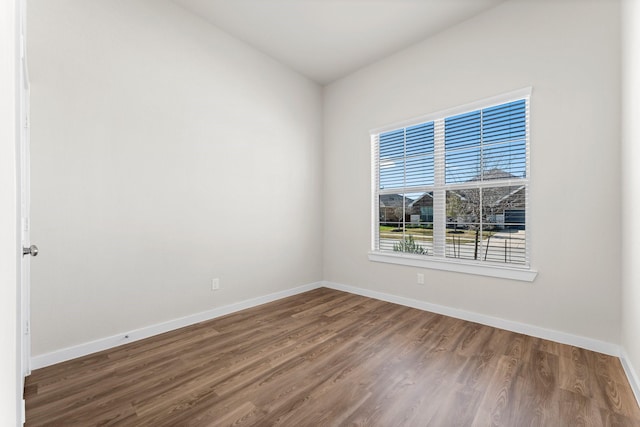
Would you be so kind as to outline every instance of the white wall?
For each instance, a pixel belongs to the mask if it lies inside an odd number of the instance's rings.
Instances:
[[[138,0],[29,0],[29,50],[32,87],[32,241],[40,246],[40,255],[32,263],[32,321],[33,356],[322,279],[322,207],[321,88],[168,1]],[[212,293],[209,280],[219,276],[222,290]]]
[[[16,118],[19,113],[16,96],[18,83],[17,76],[17,23],[16,16],[17,1],[5,1],[0,4],[0,178],[0,349],[0,425],[10,426],[19,424],[22,394],[21,389],[22,385],[19,364],[21,355],[17,332],[18,282],[19,274],[18,265],[17,206],[16,175],[17,171],[16,160],[17,135]]]
[[[565,1],[543,2],[512,0],[382,61],[365,68],[325,88],[325,213],[324,280],[393,294],[616,344],[620,343],[620,201],[619,178],[620,158],[619,3]],[[531,105],[531,162],[530,221],[532,233],[532,266],[540,272],[534,283],[520,282],[425,269],[426,286],[416,286],[416,268],[369,262],[366,255],[370,247],[370,129],[528,86],[533,86]]]
[[[622,77],[622,174],[623,190],[622,247],[623,259],[622,282],[622,343],[626,353],[626,361],[634,372],[636,389],[636,396],[640,401],[640,376],[640,304],[640,229],[637,224],[640,217],[640,169],[637,164],[640,159],[640,100],[640,26],[640,3],[636,0],[623,0],[622,5],[622,48],[623,60]]]

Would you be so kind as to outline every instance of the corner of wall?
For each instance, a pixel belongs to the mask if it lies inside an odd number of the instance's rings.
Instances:
[[[622,47],[621,88],[622,107],[621,112],[621,145],[622,171],[621,176],[622,198],[622,219],[621,223],[622,249],[622,301],[621,320],[622,362],[637,400],[640,405],[640,379],[638,375],[640,367],[640,266],[637,261],[640,254],[640,230],[637,230],[637,219],[640,214],[640,173],[636,162],[640,156],[640,124],[637,120],[640,110],[640,53],[637,48],[640,44],[640,30],[636,24],[640,19],[640,3],[635,0],[621,0],[621,43]]]

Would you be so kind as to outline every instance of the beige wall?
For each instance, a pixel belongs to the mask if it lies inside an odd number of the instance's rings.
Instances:
[[[623,31],[622,50],[623,54],[622,129],[622,170],[623,194],[622,245],[623,259],[622,282],[622,343],[625,350],[627,361],[635,373],[636,386],[640,387],[640,350],[640,230],[637,223],[640,216],[640,169],[638,163],[640,156],[640,98],[640,26],[640,3],[636,0],[624,0],[622,11],[623,20],[622,25]]]
[[[620,151],[620,12],[617,2],[537,1],[513,0],[324,88],[314,84],[167,1],[129,1],[31,0],[29,13],[32,93],[32,238],[43,254],[32,263],[33,356],[235,302],[323,279],[615,343],[621,342]],[[370,244],[370,129],[532,85],[531,194],[532,265],[540,274],[533,284],[424,269],[426,286],[415,285],[417,269],[367,261]],[[635,348],[632,307],[625,303],[625,341],[637,367],[640,350]],[[223,290],[214,293],[209,289],[212,277],[220,277]],[[625,293],[633,295],[632,280],[626,280]]]
[[[29,0],[29,48],[32,88],[32,238],[42,252],[32,263],[32,310],[33,356],[270,293],[322,280],[322,208],[321,87],[214,28],[169,1],[129,0]],[[220,277],[222,290],[212,293],[210,279]]]
[[[620,65],[619,3],[564,1],[542,2],[512,0],[382,61],[365,68],[325,88],[325,191],[324,280],[398,295],[612,343],[620,343],[620,195],[619,184],[620,154]],[[540,272],[535,282],[527,283],[424,269],[426,286],[416,285],[416,268],[369,262],[366,255],[370,247],[370,129],[485,98],[532,85],[530,220],[532,235],[532,266]]]

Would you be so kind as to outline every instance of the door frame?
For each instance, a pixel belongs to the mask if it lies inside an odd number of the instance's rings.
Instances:
[[[20,259],[22,251],[20,226],[21,208],[20,167],[20,112],[22,105],[20,92],[21,22],[24,16],[23,0],[10,0],[0,3],[0,43],[3,57],[0,62],[0,234],[0,321],[0,333],[4,342],[9,342],[14,351],[8,350],[1,355],[0,374],[0,412],[7,425],[22,425],[24,421],[23,383],[24,379],[22,366],[23,356],[21,332],[21,323],[24,316],[22,312],[21,269]]]
[[[20,187],[20,230],[21,248],[29,247],[31,243],[30,236],[30,162],[30,106],[29,102],[30,94],[27,55],[26,8],[26,0],[18,0],[19,13],[18,20],[19,30],[20,58],[19,89],[20,141],[19,183]],[[23,379],[31,373],[31,342],[30,319],[30,270],[31,256],[20,255],[21,259],[20,286],[20,333],[19,344],[21,348],[21,356],[20,360]]]

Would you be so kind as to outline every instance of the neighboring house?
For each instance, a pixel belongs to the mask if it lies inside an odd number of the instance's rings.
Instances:
[[[482,202],[484,222],[487,228],[492,226],[498,229],[524,230],[525,224],[525,187],[521,185],[514,186],[498,186],[484,189]],[[447,210],[448,214],[447,224],[466,224],[479,222],[479,216],[480,195],[477,189],[448,190]],[[433,222],[433,193],[427,192],[419,198],[408,203],[405,214],[406,223],[427,222]],[[484,173],[482,181],[514,179],[519,177],[500,169],[492,169]],[[473,182],[480,181],[479,176],[468,181]],[[393,195],[400,199],[401,195]],[[401,207],[401,200],[397,205]]]
[[[525,230],[525,186],[517,186],[515,187],[498,187],[502,189],[511,190],[495,201],[491,207],[492,211],[499,212],[493,215],[497,215],[496,221],[498,229],[500,227],[513,230]],[[502,217],[502,224],[498,222],[500,214]],[[492,221],[490,217],[488,221]]]
[[[401,195],[397,194],[386,194],[384,195],[380,195],[379,206],[379,216],[380,225],[397,225],[402,222],[403,206],[408,206],[412,201],[412,200]]]
[[[419,198],[411,202],[409,206],[407,214],[409,218],[410,222],[415,223],[417,218],[419,218],[419,222],[429,222],[429,223],[433,222],[433,193],[427,192]]]
[[[403,206],[405,223],[421,223],[433,221],[433,198],[432,193],[425,193],[423,196],[416,200],[397,194],[388,194],[380,196],[379,212],[381,225],[397,225],[402,222],[403,212]]]
[[[483,181],[495,180],[500,179],[518,179],[523,178],[517,176],[498,168],[494,168],[484,172],[482,176]],[[478,174],[476,177],[472,178],[469,182],[473,181],[473,182],[482,180]]]
[[[525,230],[525,188],[522,184],[513,186],[505,186],[486,188],[483,193],[483,205],[485,221],[493,225],[498,229]],[[517,176],[498,168],[495,168],[484,172],[482,179],[484,181],[510,179],[521,179],[521,176]],[[473,179],[478,180],[479,176]]]
[[[478,189],[469,189],[451,190],[447,192],[447,210],[448,222],[452,224],[471,224],[479,222],[479,208],[482,204],[482,220],[484,229],[494,228],[499,229],[525,230],[525,186],[521,185],[507,186],[500,186],[483,188],[481,197]],[[492,170],[484,174],[484,181],[495,179],[508,179],[517,177],[500,170]]]

